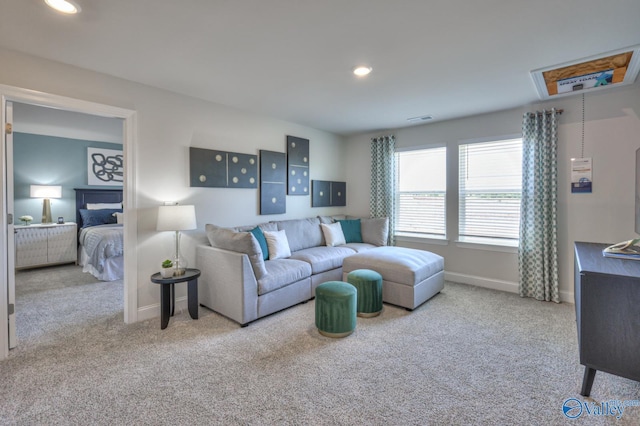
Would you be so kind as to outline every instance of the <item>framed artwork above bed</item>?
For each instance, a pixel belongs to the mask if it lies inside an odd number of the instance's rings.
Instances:
[[[119,150],[106,149],[102,148],[87,147],[87,157],[88,185],[122,186],[123,182],[123,151]]]

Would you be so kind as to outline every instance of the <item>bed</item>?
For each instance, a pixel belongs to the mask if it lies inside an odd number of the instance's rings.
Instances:
[[[78,224],[79,264],[83,267],[83,271],[91,274],[102,281],[113,281],[122,279],[124,275],[122,202],[123,196],[122,189],[82,189],[76,188],[76,223]]]

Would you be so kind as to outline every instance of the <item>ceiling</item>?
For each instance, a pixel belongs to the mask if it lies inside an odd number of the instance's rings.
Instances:
[[[433,122],[522,106],[539,100],[530,71],[640,44],[640,0],[546,0],[524,1],[502,0],[393,0],[111,0],[107,1],[75,0],[83,10],[78,16],[64,16],[47,8],[42,0],[3,0],[0,4],[0,46],[222,104],[343,135],[408,126],[407,118],[432,114]],[[374,68],[367,78],[356,78],[350,70],[361,63]]]

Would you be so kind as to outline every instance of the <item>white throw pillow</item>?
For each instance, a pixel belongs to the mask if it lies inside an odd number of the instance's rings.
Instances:
[[[278,231],[263,231],[268,246],[269,252],[269,260],[273,260],[281,258],[287,258],[291,256],[291,252],[286,234],[284,230]]]
[[[124,214],[122,213],[116,212],[111,215],[115,217],[116,217],[117,223],[118,224],[123,224],[124,222]]]
[[[122,203],[87,203],[86,206],[87,210],[91,210],[110,209],[122,209]]]
[[[325,239],[327,246],[336,246],[346,244],[346,240],[342,229],[341,224],[336,222],[332,224],[326,224],[322,223],[321,226]]]

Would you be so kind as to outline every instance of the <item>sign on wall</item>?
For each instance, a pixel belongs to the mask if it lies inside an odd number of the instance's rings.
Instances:
[[[592,193],[592,158],[571,158],[571,193]]]
[[[88,185],[95,185],[122,186],[123,180],[123,151],[100,148],[87,147]]]

